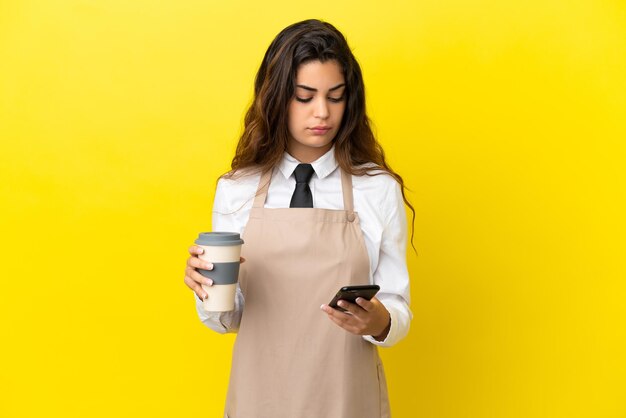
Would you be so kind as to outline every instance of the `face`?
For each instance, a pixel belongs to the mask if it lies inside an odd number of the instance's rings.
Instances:
[[[313,61],[300,65],[297,71],[295,95],[290,102],[288,110],[288,125],[289,133],[288,152],[301,162],[306,163],[314,161],[328,151],[332,146],[332,142],[340,127],[345,107],[345,82],[341,67],[337,61],[331,60],[323,63],[319,61]]]

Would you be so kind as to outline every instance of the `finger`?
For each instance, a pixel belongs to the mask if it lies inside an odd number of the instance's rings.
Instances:
[[[199,284],[203,284],[208,286],[212,286],[213,284],[213,280],[204,276],[201,274],[196,270],[192,268],[188,267],[186,270],[186,276],[188,277],[195,282]]]
[[[206,292],[202,289],[201,285],[196,282],[189,277],[190,276],[185,276],[184,281],[185,284],[202,300],[206,299],[207,295],[208,296]]]
[[[205,250],[201,247],[196,245],[192,245],[194,246],[189,247],[188,252],[192,255],[199,255],[203,253],[204,251]]]
[[[342,323],[349,323],[355,325],[351,323],[354,321],[353,316],[351,313],[338,310],[324,304],[320,307],[324,312],[328,314],[328,316]]]
[[[322,305],[322,309],[333,322],[342,327],[347,327],[351,326],[350,321],[352,315],[339,311],[330,307],[326,305]]]
[[[363,309],[361,309],[359,305],[345,301],[346,300],[340,300],[337,305],[344,309],[352,315],[355,316],[360,317],[363,313]]]
[[[377,306],[373,302],[361,297],[358,297],[356,300],[357,305],[361,307],[364,310],[368,312],[372,312],[375,308]]]
[[[346,314],[325,304],[321,305],[319,308],[330,316],[336,317],[341,317],[341,315],[346,315]]]
[[[187,266],[194,268],[196,268],[206,270],[213,270],[214,266],[211,262],[204,261],[196,257],[189,257],[187,260]]]

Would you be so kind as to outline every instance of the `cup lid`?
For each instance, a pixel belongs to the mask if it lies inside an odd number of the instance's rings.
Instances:
[[[195,242],[195,244],[199,245],[212,246],[231,246],[240,245],[245,242],[240,238],[240,233],[230,232],[201,232]]]

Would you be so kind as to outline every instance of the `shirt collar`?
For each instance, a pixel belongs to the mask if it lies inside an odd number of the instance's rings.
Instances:
[[[313,162],[311,164],[318,178],[324,178],[331,174],[338,166],[334,153],[334,144],[329,151]],[[292,175],[295,169],[300,162],[287,152],[285,152],[278,168],[287,179]]]

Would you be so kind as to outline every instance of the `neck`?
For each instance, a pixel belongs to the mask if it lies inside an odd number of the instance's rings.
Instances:
[[[299,143],[293,141],[288,144],[287,148],[287,152],[301,163],[310,163],[318,159],[325,154],[332,148],[333,144],[332,142],[328,144],[321,147],[315,147],[305,146]]]

